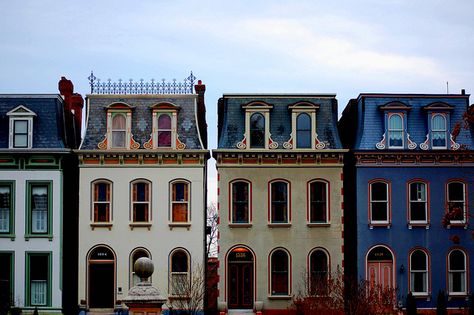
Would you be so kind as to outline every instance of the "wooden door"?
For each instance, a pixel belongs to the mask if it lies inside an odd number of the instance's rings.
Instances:
[[[114,263],[91,263],[89,266],[89,308],[114,308],[115,304],[115,294],[114,271]]]
[[[236,309],[253,309],[253,263],[243,262],[230,262],[229,265],[228,290],[228,298],[229,308]]]
[[[384,288],[393,288],[393,265],[392,261],[369,261],[368,264],[368,279],[371,286],[380,285]]]

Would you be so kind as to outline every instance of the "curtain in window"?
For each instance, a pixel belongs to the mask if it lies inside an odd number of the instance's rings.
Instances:
[[[125,115],[121,114],[117,114],[113,116],[112,121],[112,147],[125,147],[126,145],[126,138],[125,140],[126,132],[126,119]]]
[[[158,118],[158,147],[171,147],[172,145],[172,122],[171,118],[169,114],[161,114]]]
[[[49,259],[47,255],[30,255],[29,258],[29,266],[30,288],[30,299],[31,305],[47,305],[48,279]]]
[[[433,116],[432,119],[431,130],[432,128],[432,142],[434,147],[446,147],[446,121],[444,116],[439,114]]]
[[[32,194],[31,199],[32,205],[31,209],[32,219],[32,233],[46,233],[47,229],[48,217],[47,219],[48,211],[48,187],[32,187]]]
[[[11,196],[10,187],[0,187],[0,233],[8,233],[10,229],[10,215],[11,203],[10,205]]]
[[[188,222],[188,183],[174,183],[172,186],[172,222]]]
[[[305,113],[302,113],[298,115],[296,125],[297,133],[296,137],[297,141],[297,148],[311,148],[311,119],[309,115]]]
[[[403,145],[403,120],[401,116],[399,115],[391,115],[389,118],[389,147],[402,147]]]

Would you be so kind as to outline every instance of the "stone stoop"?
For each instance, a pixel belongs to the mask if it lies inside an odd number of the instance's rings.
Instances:
[[[87,315],[113,315],[115,314],[113,309],[94,309],[87,312]]]
[[[227,314],[230,315],[255,315],[255,312],[253,310],[245,309],[240,310],[238,309],[231,309],[233,310],[228,310]]]

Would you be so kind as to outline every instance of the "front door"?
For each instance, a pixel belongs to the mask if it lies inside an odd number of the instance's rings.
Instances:
[[[252,309],[253,307],[254,284],[253,263],[253,256],[251,252],[243,248],[237,248],[229,255],[228,262],[228,306],[232,309]]]
[[[393,257],[390,251],[386,248],[382,246],[379,246],[372,249],[369,253],[367,259],[367,279],[372,287],[375,286],[380,286],[383,288],[394,288],[393,277]]]
[[[115,258],[112,252],[107,247],[99,247],[94,249],[89,257],[88,272],[88,304],[89,308],[104,308],[113,309],[115,306]]]

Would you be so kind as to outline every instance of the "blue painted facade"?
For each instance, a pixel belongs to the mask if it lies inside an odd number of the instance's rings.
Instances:
[[[369,259],[369,252],[378,246],[387,248],[393,254],[391,275],[393,286],[399,289],[398,300],[405,304],[406,295],[410,292],[411,271],[410,254],[417,249],[423,250],[428,256],[427,294],[419,294],[416,299],[418,309],[436,309],[436,299],[440,289],[448,295],[448,308],[467,307],[474,282],[473,262],[474,256],[474,239],[472,235],[472,220],[474,193],[474,141],[472,128],[463,128],[462,115],[469,107],[469,95],[413,95],[361,94],[357,99],[351,100],[343,113],[338,125],[343,145],[351,150],[347,157],[344,174],[345,198],[345,234],[357,236],[345,239],[345,251],[346,270],[352,277],[369,280],[374,269],[369,269],[369,265],[376,262]],[[453,181],[465,184],[466,223],[443,225],[443,219],[448,208],[447,184]],[[452,249],[459,249],[466,255],[465,268],[465,294],[449,293],[448,255]],[[388,221],[380,224],[371,220],[371,184],[375,181],[388,183]],[[410,220],[410,185],[414,181],[425,183],[426,191],[427,221],[419,225]],[[390,148],[388,141],[388,116],[399,113],[403,120],[403,145],[399,148]],[[446,119],[446,148],[435,148],[428,135],[433,136],[431,116],[442,113]],[[462,126],[456,138],[454,129],[457,123]]]

